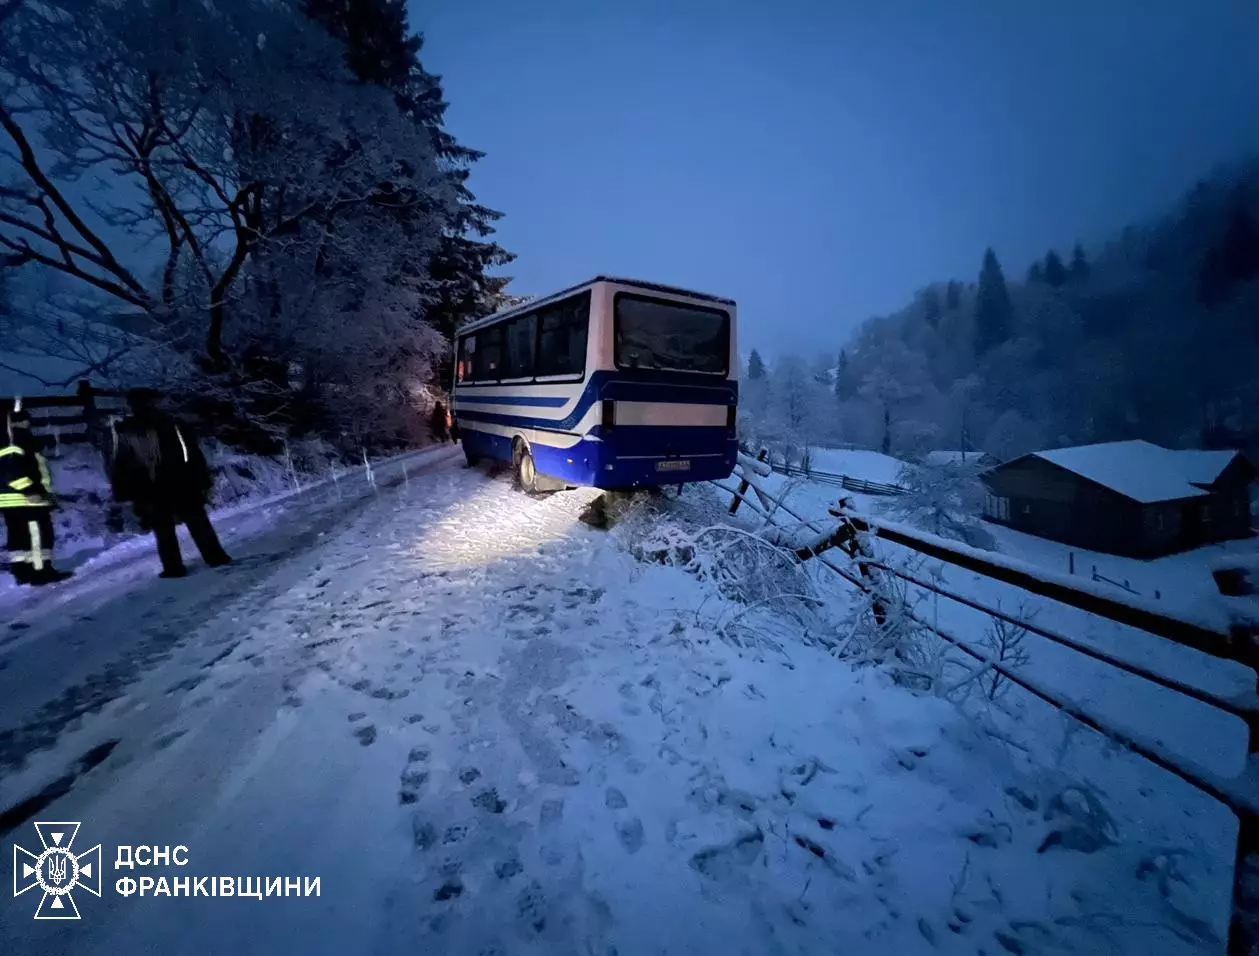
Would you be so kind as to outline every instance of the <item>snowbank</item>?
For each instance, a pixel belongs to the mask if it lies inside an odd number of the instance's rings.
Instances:
[[[812,470],[836,474],[878,483],[895,484],[901,471],[908,466],[904,461],[881,453],[867,450],[851,450],[827,448],[815,448],[810,451],[810,466]]]

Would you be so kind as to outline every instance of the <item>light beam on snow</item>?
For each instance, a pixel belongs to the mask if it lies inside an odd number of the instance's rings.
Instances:
[[[504,558],[524,558],[536,552],[541,545],[566,538],[579,522],[581,513],[600,493],[597,489],[581,488],[541,498],[530,498],[498,482],[487,484],[452,508],[416,540],[413,550],[425,567],[435,570],[449,570],[487,565]]]

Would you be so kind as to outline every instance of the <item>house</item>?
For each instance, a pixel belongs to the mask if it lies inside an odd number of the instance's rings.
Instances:
[[[1015,529],[1085,549],[1140,558],[1156,557],[1219,541],[1250,536],[1250,487],[1259,473],[1248,457],[1237,451],[1170,450],[1144,441],[1119,441],[1031,453],[991,468],[980,477],[986,487],[985,518]]]
[[[998,464],[999,459],[980,451],[944,450],[937,450],[926,453],[921,460],[921,464],[930,467],[943,467],[960,464],[989,468]]]

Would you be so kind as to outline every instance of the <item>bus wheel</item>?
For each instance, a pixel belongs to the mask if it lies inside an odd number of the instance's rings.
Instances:
[[[516,467],[515,476],[518,487],[523,491],[529,494],[535,494],[538,489],[538,478],[535,464],[529,449],[526,445],[520,443],[516,452]]]

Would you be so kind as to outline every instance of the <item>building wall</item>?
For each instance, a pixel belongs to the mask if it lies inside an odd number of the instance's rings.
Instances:
[[[1184,533],[1183,502],[1165,502],[1143,505],[1041,459],[1029,457],[999,467],[983,476],[992,497],[1008,499],[1008,507],[986,508],[986,517],[1015,529],[1084,549],[1139,558],[1159,556],[1179,550]]]
[[[1145,550],[1146,533],[1139,506],[1125,498],[1041,459],[1030,457],[1006,464],[983,476],[992,497],[1006,500],[1009,504],[986,508],[988,518],[1021,531],[1082,548],[1113,553],[1132,553]]]
[[[1234,488],[1213,492],[1204,498],[1186,502],[1186,522],[1197,527],[1196,543],[1201,544],[1249,537],[1251,533],[1248,489],[1238,489]]]

